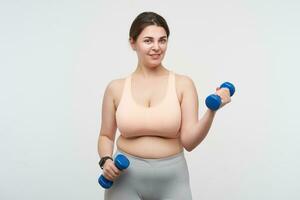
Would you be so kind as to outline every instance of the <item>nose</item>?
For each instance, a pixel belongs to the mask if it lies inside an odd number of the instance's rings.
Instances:
[[[156,51],[157,51],[161,48],[160,47],[158,42],[153,42],[153,44],[152,49]]]

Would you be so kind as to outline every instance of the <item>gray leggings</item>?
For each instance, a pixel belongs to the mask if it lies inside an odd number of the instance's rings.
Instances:
[[[121,172],[121,174],[114,182],[111,188],[105,190],[105,200],[191,200],[192,197],[189,180],[189,174],[184,152],[181,152],[175,155],[164,158],[156,159],[146,159],[134,156],[117,149],[117,150],[113,157],[115,158],[117,154],[123,154],[129,159],[130,163],[128,168]]]

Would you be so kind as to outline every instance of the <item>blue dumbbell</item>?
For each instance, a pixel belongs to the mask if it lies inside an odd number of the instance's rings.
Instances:
[[[128,159],[126,158],[127,157],[121,154],[118,154],[114,160],[114,163],[116,167],[120,170],[124,170],[124,169],[128,168],[128,167],[130,163]],[[107,189],[109,188],[113,185],[113,181],[111,181],[107,179],[102,175],[98,178],[98,182],[103,188]]]
[[[206,105],[209,109],[214,110],[212,111],[218,110],[222,102],[221,101],[221,97],[217,95],[213,94],[212,94],[208,96],[205,101]],[[231,96],[235,93],[235,89],[234,85],[228,82],[224,82],[220,87],[221,88],[228,88],[230,92],[230,96]]]

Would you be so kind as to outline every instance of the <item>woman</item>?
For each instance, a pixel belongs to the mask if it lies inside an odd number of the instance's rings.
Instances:
[[[215,111],[207,110],[203,117],[198,121],[198,99],[196,89],[192,80],[187,76],[177,74],[163,66],[162,61],[166,53],[169,35],[169,28],[164,18],[154,12],[143,12],[136,17],[131,26],[129,34],[129,41],[132,48],[137,53],[138,61],[135,71],[128,76],[110,82],[105,91],[102,108],[102,121],[98,144],[98,151],[102,161],[103,175],[108,179],[114,181],[113,187],[105,191],[105,199],[109,200],[122,199],[128,200],[149,199],[173,199],[188,200],[192,198],[189,180],[189,174],[183,150],[192,151],[206,136],[210,128],[215,115]],[[119,153],[124,154],[130,161],[130,167],[123,171],[118,171],[113,162],[113,158]],[[217,88],[216,92],[222,99],[221,107],[231,101],[229,90]],[[117,152],[113,155],[116,128],[120,129],[120,135],[117,140]]]

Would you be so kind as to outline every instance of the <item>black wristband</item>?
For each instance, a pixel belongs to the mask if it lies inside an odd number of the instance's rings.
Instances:
[[[99,162],[99,165],[102,170],[107,159],[109,159],[113,161],[113,158],[109,156],[105,156],[101,158]]]

